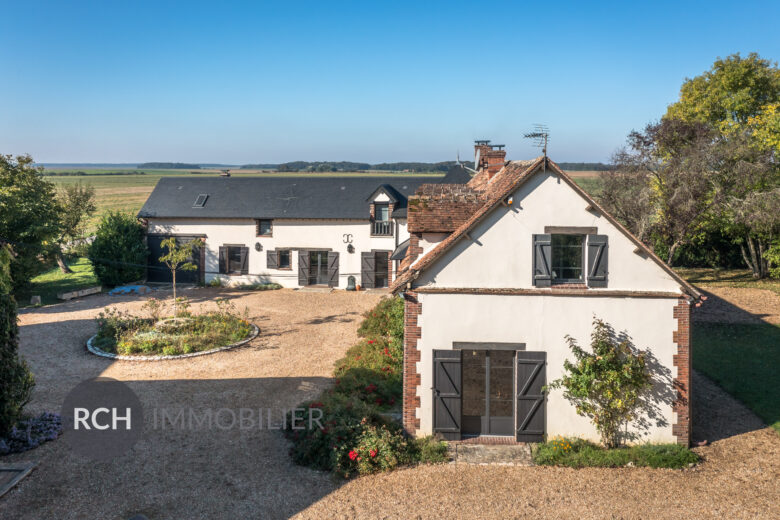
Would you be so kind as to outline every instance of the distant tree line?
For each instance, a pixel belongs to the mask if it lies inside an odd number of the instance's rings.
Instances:
[[[295,161],[279,164],[249,164],[241,166],[241,169],[273,169],[283,172],[324,172],[347,171],[398,171],[421,172],[446,172],[457,162],[449,161],[432,163],[420,162],[402,162],[373,164],[344,161],[334,162],[316,162]],[[462,164],[473,169],[473,162],[463,160]]]
[[[135,168],[140,169],[199,169],[202,167],[197,164],[182,163],[164,162],[149,162],[140,164]]]
[[[612,165],[599,162],[595,163],[585,162],[560,162],[556,164],[558,164],[563,170],[568,171],[610,171],[613,167]]]
[[[130,175],[145,175],[145,172],[141,171],[133,171],[111,172],[92,173],[88,173],[84,171],[51,171],[45,170],[44,173],[45,176],[80,176],[103,175],[107,176]]]

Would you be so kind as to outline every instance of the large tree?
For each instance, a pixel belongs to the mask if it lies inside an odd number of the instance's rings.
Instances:
[[[61,221],[61,233],[56,252],[57,261],[62,273],[73,273],[65,262],[62,253],[63,244],[82,237],[85,232],[87,219],[94,214],[97,208],[95,200],[95,188],[89,185],[84,186],[80,183],[65,186],[58,195],[59,202],[62,208]]]
[[[27,284],[32,277],[38,272],[42,264],[41,258],[58,238],[60,231],[60,217],[61,208],[57,200],[55,186],[43,177],[43,168],[34,166],[32,158],[28,155],[22,156],[0,155],[0,237],[14,244],[15,256],[11,264],[11,277],[15,291]]]

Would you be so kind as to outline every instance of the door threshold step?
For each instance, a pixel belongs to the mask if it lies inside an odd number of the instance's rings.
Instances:
[[[527,443],[501,444],[476,444],[460,442],[450,442],[448,447],[450,457],[453,463],[460,464],[493,465],[533,466],[531,444]]]

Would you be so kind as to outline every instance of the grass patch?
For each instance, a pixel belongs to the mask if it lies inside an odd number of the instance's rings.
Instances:
[[[574,468],[591,467],[622,467],[628,465],[640,467],[663,468],[683,468],[692,463],[696,463],[701,459],[698,455],[687,448],[676,444],[645,444],[611,449],[607,449],[585,440],[577,439],[558,438],[538,445],[534,450],[533,457],[535,464],[542,465],[565,466]]]
[[[237,288],[243,290],[259,291],[276,290],[282,289],[282,285],[275,283],[257,283],[253,284],[247,284],[238,286]]]
[[[231,303],[226,300],[218,300],[219,311],[195,315],[186,310],[187,304],[183,302],[178,303],[184,309],[174,318],[161,319],[157,316],[139,317],[109,307],[97,317],[98,333],[93,343],[95,347],[110,353],[122,355],[159,355],[172,356],[204,351],[232,344],[247,338],[253,329],[245,317],[237,315]],[[149,313],[159,312],[157,307]]]
[[[780,295],[780,279],[773,279],[769,278],[761,279],[754,279],[751,271],[747,269],[732,269],[728,270],[707,268],[674,268],[678,273],[689,282],[698,285],[714,287],[747,288],[772,290]]]
[[[602,189],[603,184],[600,178],[596,176],[597,177],[575,177],[573,180],[592,197],[598,197]]]
[[[57,294],[92,287],[100,284],[94,274],[91,263],[85,257],[66,262],[73,272],[69,274],[63,273],[57,266],[33,278],[29,287],[18,296],[18,302],[21,308],[29,305],[30,297],[34,295],[41,295],[42,306],[59,302]]]
[[[755,324],[733,324],[697,323],[693,336],[693,366],[743,403],[780,434],[780,326],[765,323]]]

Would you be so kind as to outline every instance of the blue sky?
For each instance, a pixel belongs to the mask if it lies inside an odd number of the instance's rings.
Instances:
[[[551,129],[550,155],[557,161],[604,161],[623,143],[628,132],[660,117],[677,96],[683,79],[704,72],[718,56],[755,51],[772,60],[780,60],[780,2],[524,2],[463,3],[459,2],[256,2],[50,2],[2,0],[0,6],[4,18],[0,32],[0,153],[30,153],[38,162],[122,162],[165,161],[243,163],[299,160],[438,161],[470,156],[473,138],[487,138],[507,145],[509,158],[525,158],[538,154],[522,136],[539,121]]]

